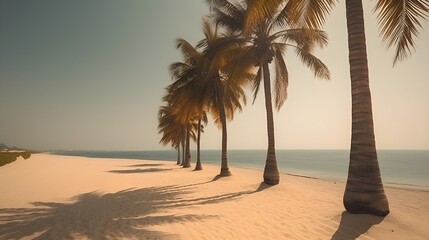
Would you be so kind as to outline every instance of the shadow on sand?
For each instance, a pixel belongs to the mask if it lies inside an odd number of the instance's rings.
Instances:
[[[140,173],[146,173],[157,172],[166,171],[170,169],[153,168],[149,168],[145,169],[136,168],[138,169],[119,170],[112,170],[108,172],[113,173],[125,174]]]
[[[146,163],[144,164],[138,164],[134,165],[122,166],[124,168],[136,168],[134,169],[125,169],[118,170],[118,169],[107,171],[110,173],[125,174],[144,173],[148,173],[166,171],[176,169],[172,167],[167,168],[163,167],[164,168],[156,168],[154,167],[164,166],[167,164],[158,164]],[[148,168],[143,168],[146,167]]]
[[[156,167],[166,165],[164,164],[157,164],[148,163],[144,164],[140,164],[125,166],[126,167]]]
[[[346,212],[342,212],[341,219],[339,227],[332,237],[332,240],[345,240],[345,239],[349,240],[356,239],[363,234],[369,231],[371,227],[380,223],[383,221],[384,217],[381,217],[364,214],[351,214]]]
[[[104,239],[135,239],[178,239],[179,235],[151,230],[149,227],[165,223],[196,222],[218,217],[216,215],[194,214],[183,214],[177,215],[167,214],[165,210],[199,205],[212,204],[229,201],[260,191],[266,188],[262,183],[256,190],[228,193],[200,198],[190,198],[186,196],[196,190],[191,186],[177,186],[153,187],[137,189],[129,189],[113,193],[103,194],[96,192],[91,192],[78,195],[71,199],[71,203],[41,202],[34,202],[32,208],[18,208],[0,209],[0,239],[17,239],[30,237],[34,239],[71,239],[75,238]]]
[[[180,186],[182,188],[192,187],[202,185],[211,183],[215,182],[220,179],[224,178],[228,178],[230,176],[226,176],[216,175],[213,179],[205,182],[196,183]],[[259,192],[274,186],[266,184],[263,182],[261,182],[257,189],[253,191],[247,191],[247,193],[254,193]]]
[[[195,221],[212,216],[196,215],[154,215],[160,210],[169,207],[170,203],[162,200],[178,198],[182,194],[169,187],[163,188],[154,188],[130,189],[110,194],[101,194],[96,192],[84,193],[71,199],[75,202],[69,203],[39,202],[31,203],[35,208],[0,209],[0,222],[5,223],[0,225],[0,239],[18,239],[30,236],[34,239],[69,239],[78,238],[101,239],[135,238],[139,239],[143,236],[149,239],[171,239],[176,236],[149,230],[148,227],[165,222]]]

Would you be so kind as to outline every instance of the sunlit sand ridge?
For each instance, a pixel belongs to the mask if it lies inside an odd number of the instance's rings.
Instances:
[[[26,160],[20,158],[16,161],[0,168],[0,239],[30,239],[40,236],[45,239],[268,239],[427,239],[429,235],[429,191],[386,188],[392,213],[385,218],[363,215],[352,215],[345,213],[342,204],[344,183],[281,174],[281,184],[271,187],[261,184],[262,171],[231,167],[232,177],[215,178],[219,171],[219,166],[203,165],[204,170],[196,172],[176,166],[174,162],[156,161],[97,159],[35,154]]]

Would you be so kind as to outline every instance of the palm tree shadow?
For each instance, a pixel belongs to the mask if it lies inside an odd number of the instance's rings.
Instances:
[[[218,175],[217,174],[214,178],[208,181],[196,183],[179,186],[177,186],[175,187],[182,188],[186,188],[202,185],[214,182],[218,180],[224,176]]]
[[[170,209],[200,205],[214,204],[228,201],[232,201],[247,195],[259,192],[270,187],[262,182],[257,189],[227,193],[198,198],[189,198],[185,196],[195,189],[191,186],[177,186],[153,187],[137,189],[128,189],[113,193],[103,194],[96,192],[83,193],[72,198],[70,202],[63,203],[49,202],[34,202],[32,208],[18,208],[0,209],[0,239],[19,239],[23,238],[40,239],[73,239],[77,238],[100,239],[178,239],[179,236],[169,233],[150,230],[151,226],[167,223],[200,221],[211,218],[216,218],[216,215],[196,214],[184,214],[174,215],[165,213],[166,210]],[[217,180],[216,176],[212,181]]]
[[[238,192],[234,192],[226,193],[218,195],[214,195],[207,197],[195,198],[186,200],[185,202],[177,203],[178,205],[176,206],[190,206],[197,205],[216,204],[222,202],[235,200],[247,195],[250,195],[262,191],[267,188],[272,187],[263,183],[261,183],[259,187],[257,189],[253,190],[247,190]]]
[[[208,181],[197,183],[185,185],[180,186],[176,186],[176,188],[187,188],[196,186],[201,185],[202,185],[214,182],[220,179],[225,177],[226,176],[216,175],[214,178]],[[261,182],[257,189],[253,191],[244,191],[247,193],[253,193],[260,192],[264,190],[269,188],[274,187],[274,186],[266,184],[267,183]]]
[[[264,190],[275,186],[271,185],[269,185],[263,182],[261,182],[259,186],[255,191],[256,192],[260,192]]]
[[[369,231],[371,227],[380,223],[384,220],[384,217],[374,216],[366,214],[351,214],[344,211],[341,216],[341,220],[339,226],[337,230],[334,234],[331,239],[334,240],[356,239],[363,234]]]
[[[154,188],[128,189],[114,193],[102,194],[95,192],[84,193],[73,198],[71,203],[40,202],[32,202],[33,208],[0,209],[0,239],[19,239],[23,238],[40,239],[72,239],[76,238],[105,239],[133,238],[142,239],[176,239],[179,237],[173,234],[150,230],[151,226],[157,225],[168,222],[181,222],[198,221],[216,216],[200,214],[169,215],[160,213],[160,211],[179,206],[183,202],[175,199],[180,199],[188,192],[184,190],[177,191],[172,186]]]
[[[216,175],[213,179],[208,182],[214,182],[218,180],[223,177],[224,177],[226,176]]]
[[[144,164],[138,164],[126,166],[124,167],[156,167],[166,165],[164,164],[158,164],[150,163],[146,163]]]
[[[151,168],[143,169],[138,168],[136,169],[118,170],[112,170],[107,172],[114,173],[124,174],[141,173],[146,173],[157,172],[166,171],[170,169],[153,168]]]

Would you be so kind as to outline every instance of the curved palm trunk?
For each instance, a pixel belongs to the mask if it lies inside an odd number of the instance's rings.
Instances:
[[[348,34],[350,72],[351,80],[352,104],[352,129],[350,159],[348,177],[343,200],[344,205],[348,213],[364,213],[384,216],[389,213],[388,201],[385,195],[377,158],[372,111],[371,96],[369,86],[369,79],[365,38],[364,21],[362,4],[362,0],[346,0],[346,10]]]
[[[198,124],[197,141],[197,160],[195,170],[202,170],[202,167],[200,157],[200,145],[201,129],[201,119],[199,119]]]
[[[186,128],[186,132],[185,155],[184,163],[183,168],[187,168],[191,167],[190,162],[190,128],[188,123]]]
[[[275,185],[279,183],[279,175],[276,158],[275,148],[274,125],[273,113],[272,108],[270,76],[269,71],[268,63],[264,63],[263,66],[264,83],[265,101],[267,120],[268,145],[267,157],[263,177],[265,183],[271,185]]]
[[[223,89],[218,87],[216,90],[217,90],[217,99],[219,112],[219,116],[221,121],[222,129],[222,142],[221,163],[221,169],[220,176],[229,176],[232,174],[229,170],[227,158],[227,129],[226,116],[224,102],[224,91]]]

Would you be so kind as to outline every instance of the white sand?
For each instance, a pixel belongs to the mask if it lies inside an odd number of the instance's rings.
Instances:
[[[28,160],[21,159],[0,168],[0,239],[32,239],[38,236],[42,239],[187,239],[375,239],[429,239],[429,191],[386,188],[392,212],[385,218],[344,213],[342,198],[345,183],[299,177],[282,174],[280,184],[273,187],[261,186],[262,171],[231,167],[233,177],[214,179],[220,167],[205,164],[203,171],[196,172],[176,166],[173,162],[114,159],[97,159],[35,154]]]

